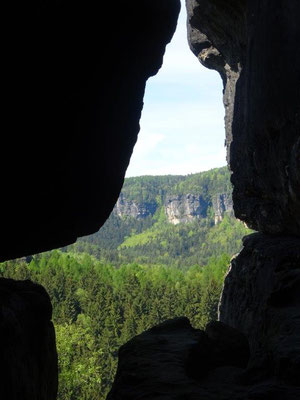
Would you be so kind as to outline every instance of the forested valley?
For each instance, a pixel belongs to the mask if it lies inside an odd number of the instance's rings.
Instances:
[[[59,358],[59,400],[104,400],[110,388],[117,366],[117,353],[120,346],[134,336],[167,319],[179,316],[187,316],[195,328],[203,328],[209,321],[217,318],[217,308],[224,278],[232,255],[240,250],[242,237],[251,231],[235,219],[229,206],[222,202],[231,190],[227,169],[221,168],[198,174],[183,176],[142,177],[126,179],[120,200],[106,223],[98,233],[78,240],[75,244],[64,248],[0,264],[0,276],[16,279],[30,279],[43,285],[49,293],[53,307],[53,321],[55,325]]]

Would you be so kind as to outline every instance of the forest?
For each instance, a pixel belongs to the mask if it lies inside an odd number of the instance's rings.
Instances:
[[[207,322],[216,319],[219,299],[223,283],[232,255],[240,250],[243,236],[252,232],[231,214],[225,212],[218,224],[214,222],[213,197],[219,193],[228,193],[231,189],[229,174],[226,167],[188,176],[139,177],[126,179],[122,192],[128,200],[137,204],[156,204],[154,213],[141,218],[121,217],[114,212],[98,233],[78,240],[75,244],[63,248],[0,264],[0,276],[16,279],[29,279],[44,286],[49,294],[53,307],[53,321],[55,326],[59,361],[59,389],[58,400],[104,400],[112,384],[116,370],[118,349],[134,336],[165,320],[179,316],[187,316],[195,328],[204,328]],[[189,193],[200,194],[208,205],[206,217],[188,223],[172,224],[168,222],[163,206],[166,196]]]
[[[49,293],[53,307],[53,321],[55,325],[59,363],[59,400],[104,400],[111,386],[117,365],[117,353],[120,346],[136,335],[165,320],[178,316],[187,316],[195,328],[204,327],[207,322],[217,317],[217,307],[224,277],[229,264],[229,255],[224,255],[217,258],[212,258],[206,266],[194,266],[183,270],[166,266],[144,266],[137,264],[124,265],[118,268],[108,264],[104,264],[87,254],[65,253],[58,250],[34,256],[31,260],[21,259],[2,263],[0,267],[0,276],[18,279],[30,279],[43,285]]]

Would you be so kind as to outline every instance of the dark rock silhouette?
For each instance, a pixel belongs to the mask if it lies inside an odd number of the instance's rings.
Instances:
[[[55,343],[55,334],[53,325],[51,321],[52,309],[49,296],[43,287],[28,281],[16,281],[9,279],[0,278],[0,298],[1,302],[0,315],[0,321],[1,375],[0,398],[4,400],[30,400],[55,399],[57,390],[57,357]]]
[[[3,234],[1,240],[0,261],[32,254],[66,245],[85,235],[97,232],[109,215],[119,195],[132,150],[137,138],[146,80],[160,69],[166,44],[170,41],[175,29],[180,6],[180,0],[136,0],[125,2],[62,0],[63,1],[33,0],[28,2],[18,1],[3,6],[2,87],[2,150],[0,159],[1,175],[1,227]],[[52,400],[56,399],[57,383],[56,354],[49,299],[42,289],[28,282],[18,283],[1,281],[1,365],[7,374],[1,374],[0,391],[2,400]]]
[[[215,69],[220,73],[224,84],[224,95],[227,154],[228,163],[232,172],[233,196],[235,215],[253,229],[272,234],[300,234],[300,194],[299,190],[300,158],[299,151],[300,111],[300,60],[296,50],[300,37],[299,23],[300,5],[297,0],[279,1],[275,4],[271,1],[224,0],[187,0],[190,47],[201,63],[207,67]]]
[[[241,331],[248,337],[251,350],[251,357],[249,365],[249,375],[256,371],[275,376],[282,381],[300,386],[300,249],[300,238],[295,238],[283,236],[272,237],[257,233],[244,238],[244,247],[240,254],[232,260],[230,270],[225,281],[220,308],[220,320]]]
[[[235,400],[246,399],[276,399],[295,400],[299,398],[300,388],[289,386],[282,382],[277,382],[271,379],[259,384],[246,383],[243,373],[249,357],[249,349],[246,337],[237,330],[219,322],[215,322],[208,325],[205,332],[192,328],[186,318],[178,318],[164,323],[153,328],[134,338],[119,350],[119,363],[115,381],[107,400],[159,399],[170,400],[182,399],[186,400],[207,399]]]
[[[146,80],[160,69],[166,44],[170,41],[175,29],[180,5],[179,0],[134,0],[129,3],[88,0],[83,3],[77,0],[47,1],[31,0],[28,5],[21,1],[6,4],[4,28],[7,33],[3,50],[2,120],[6,142],[1,157],[1,227],[5,234],[1,242],[0,260],[24,256],[73,243],[78,236],[84,236],[98,231],[112,210],[120,192],[124,177],[138,132]]]

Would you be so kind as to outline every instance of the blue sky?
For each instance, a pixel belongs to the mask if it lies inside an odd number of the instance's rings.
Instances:
[[[224,110],[222,102],[222,84],[221,79],[217,73],[203,67],[189,49],[186,37],[186,14],[183,4],[179,19],[177,29],[171,43],[167,47],[163,65],[157,75],[149,79],[147,83],[142,116],[140,123],[141,129],[126,175],[127,177],[145,175],[186,174],[198,172],[225,165],[224,130]]]

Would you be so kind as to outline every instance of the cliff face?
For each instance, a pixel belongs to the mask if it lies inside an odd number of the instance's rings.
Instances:
[[[125,217],[130,217],[138,219],[146,218],[146,217],[151,215],[153,216],[156,210],[157,206],[156,202],[148,203],[141,203],[135,202],[131,200],[126,200],[125,196],[121,193],[113,210],[115,214],[122,218]]]
[[[167,217],[167,221],[175,225],[182,223],[188,223],[207,218],[208,216],[208,208],[211,207],[214,214],[214,218],[215,224],[221,222],[226,212],[231,216],[233,211],[231,193],[222,193],[212,196],[212,201],[207,201],[200,195],[191,194],[183,195],[166,195],[163,204],[164,211]],[[159,205],[157,202],[140,202],[132,200],[127,200],[124,194],[121,193],[115,206],[113,212],[118,216],[122,218],[127,217],[142,219],[154,215]]]
[[[168,196],[165,203],[165,212],[167,216],[169,222],[175,225],[179,223],[185,223],[194,221],[206,217],[207,204],[201,196],[197,196],[190,194],[183,196]]]
[[[215,224],[216,224],[222,220],[225,213],[225,212],[231,215],[233,214],[233,205],[232,198],[231,194],[219,194],[215,196],[214,195],[212,202],[215,218]]]
[[[244,238],[244,247],[240,254],[232,260],[229,272],[226,278],[220,306],[220,320],[244,333],[248,337],[251,351],[251,355],[247,373],[250,377],[256,374],[270,375],[287,384],[299,386],[300,368],[300,249],[300,239],[284,236],[272,237],[257,233]]]
[[[225,1],[221,0],[188,0],[187,4],[190,47],[201,63],[207,67],[217,70],[223,79],[227,152],[228,163],[232,171],[233,195],[235,215],[253,229],[268,233],[299,234],[300,203],[299,182],[299,130],[300,126],[299,111],[300,96],[299,87],[299,58],[295,51],[299,40],[299,28],[297,22],[299,15],[299,4],[296,0],[280,1],[275,5],[270,0],[265,2],[240,0]],[[279,40],[274,40],[280,33],[284,33]]]

